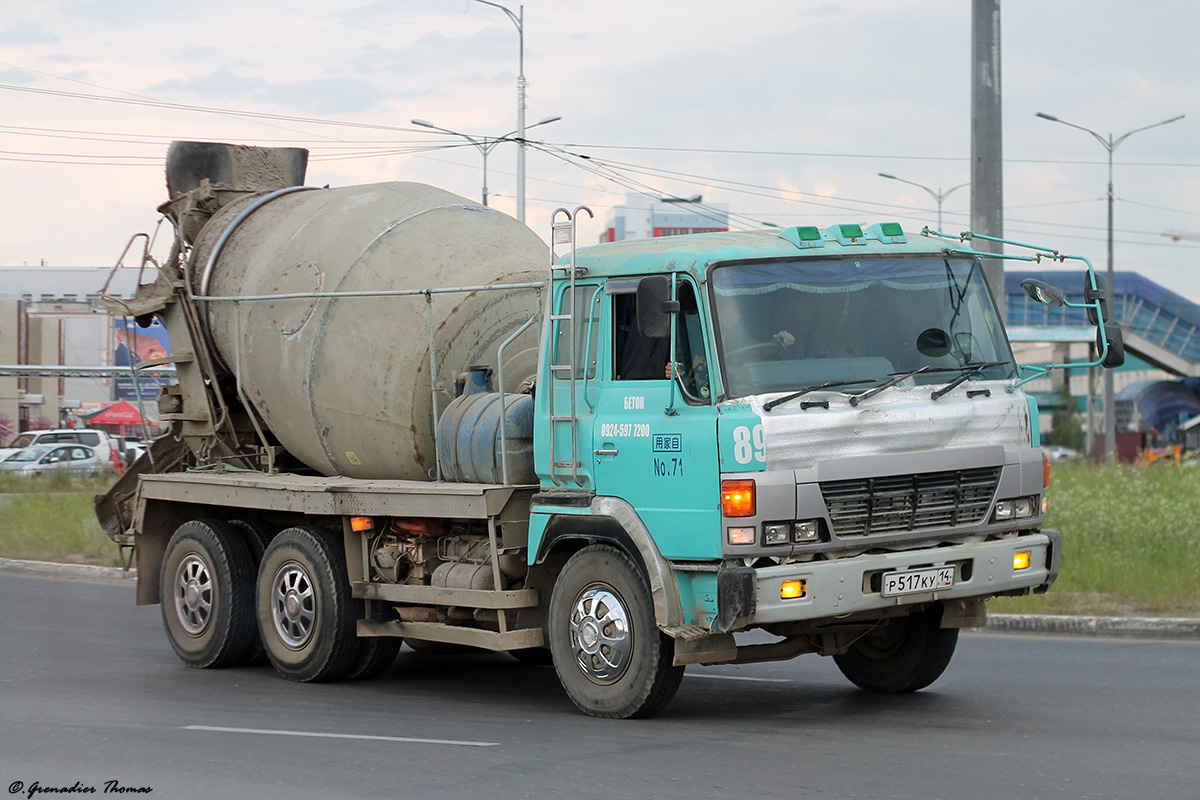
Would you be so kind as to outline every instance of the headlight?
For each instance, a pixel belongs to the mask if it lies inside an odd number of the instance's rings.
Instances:
[[[792,542],[797,543],[808,543],[818,541],[820,537],[820,520],[802,520],[797,522],[767,523],[763,525],[763,545],[780,545]]]
[[[811,542],[819,539],[820,531],[820,527],[819,520],[805,520],[796,522],[793,531],[793,541],[798,542]]]
[[[763,541],[764,545],[776,545],[790,543],[792,535],[792,523],[769,523],[764,526]]]
[[[994,513],[994,521],[1002,521],[1035,517],[1038,507],[1037,497],[1023,497],[1014,499],[998,501]]]

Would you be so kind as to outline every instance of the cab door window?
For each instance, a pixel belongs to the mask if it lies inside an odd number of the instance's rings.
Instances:
[[[676,317],[675,363],[681,385],[689,400],[707,401],[711,394],[708,372],[708,362],[704,345],[704,339],[696,293],[690,283],[681,280],[677,288],[677,298],[680,304],[680,310]]]
[[[635,292],[622,292],[613,296],[613,375],[616,380],[665,380],[668,375],[667,368],[670,352],[670,341],[668,337],[652,338],[643,335],[637,324],[637,297]]]

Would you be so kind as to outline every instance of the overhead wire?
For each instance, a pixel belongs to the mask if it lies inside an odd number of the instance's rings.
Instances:
[[[729,191],[825,209],[858,213],[873,209],[885,209],[892,215],[916,219],[924,213],[907,206],[848,198],[828,197],[793,190],[696,175],[569,152],[567,147],[658,152],[731,154],[826,158],[861,158],[946,161],[963,161],[968,159],[949,156],[908,156],[885,154],[844,153],[590,144],[560,144],[528,142],[530,146],[625,189],[651,197],[672,195],[629,175],[644,175],[706,186],[723,186]],[[260,121],[272,120],[353,129],[424,133],[412,128],[166,102],[0,61],[3,65],[54,78],[129,96],[118,97],[0,84],[0,90],[211,114]],[[396,147],[401,142],[341,142],[307,146],[345,149],[339,153],[312,155],[314,162],[402,156],[426,157],[422,153],[470,146],[467,142],[449,142],[427,147]],[[127,160],[160,161],[158,156],[85,155],[0,151],[1,161],[71,165],[151,166]],[[122,139],[102,138],[117,135],[65,130],[0,126],[0,132],[82,139],[87,137],[66,134],[86,133],[101,137],[94,140],[130,144],[153,144],[149,140],[174,137],[134,134]],[[764,223],[745,213],[731,212],[706,204],[694,205],[711,219],[730,218],[739,224],[760,228]],[[1009,158],[1008,163],[1096,165],[1102,162]],[[1021,224],[1080,230],[1103,230],[1092,226],[1063,225],[1032,220],[1009,220]],[[1128,166],[1164,166],[1187,167],[1199,164],[1155,162],[1122,162]],[[1194,212],[1124,200],[1134,205],[1199,216]],[[1125,234],[1159,236],[1159,232],[1121,230]],[[1091,202],[1081,200],[1039,205],[1044,206]],[[1175,244],[1140,243],[1155,246],[1180,246]],[[332,139],[316,131],[306,134]]]

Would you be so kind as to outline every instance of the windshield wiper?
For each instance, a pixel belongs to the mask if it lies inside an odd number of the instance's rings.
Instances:
[[[870,390],[850,398],[850,405],[856,407],[861,402],[874,396],[892,387],[913,376],[926,371],[930,369],[929,365],[915,370],[907,372],[894,374],[889,382]]]
[[[987,362],[976,364],[969,364],[954,368],[944,368],[936,371],[944,371],[963,370],[961,375],[942,388],[931,393],[931,399],[936,401],[970,378],[984,369],[996,366],[1003,366],[1010,363],[1006,361],[1004,362]]]
[[[767,402],[763,404],[763,411],[768,412],[780,405],[814,391],[849,385],[871,382],[878,379],[866,378],[868,379],[832,381],[806,387],[800,390],[780,398]]]

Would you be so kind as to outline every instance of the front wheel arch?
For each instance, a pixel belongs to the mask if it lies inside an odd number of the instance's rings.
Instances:
[[[661,553],[641,518],[630,504],[618,498],[598,496],[591,499],[590,514],[555,514],[548,522],[538,543],[533,563],[557,568],[556,558],[561,561],[564,553],[568,555],[590,544],[605,543],[622,551],[641,569],[649,584],[655,619],[659,627],[665,629],[683,625],[682,603],[672,566]]]

